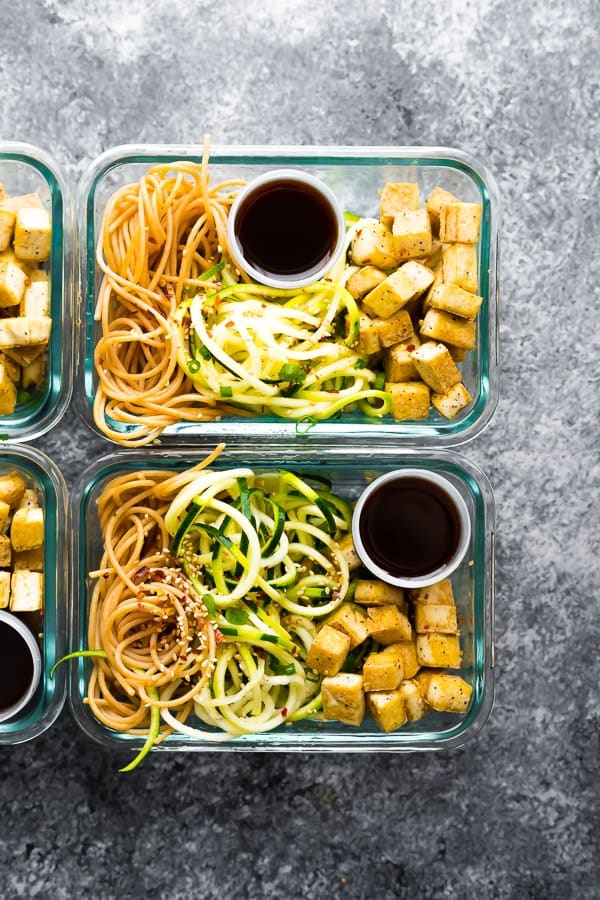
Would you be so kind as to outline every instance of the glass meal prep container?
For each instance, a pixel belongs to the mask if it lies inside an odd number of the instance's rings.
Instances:
[[[35,694],[26,707],[13,717],[0,723],[0,745],[23,743],[40,735],[50,727],[61,711],[66,693],[66,673],[59,668],[51,679],[50,672],[55,662],[66,652],[68,599],[70,579],[68,566],[67,533],[67,490],[63,477],[54,463],[42,452],[26,446],[3,445],[0,449],[0,477],[16,472],[23,478],[29,488],[35,490],[44,515],[43,608],[41,612],[12,613],[25,622],[38,639],[42,660],[41,679]]]
[[[360,728],[312,718],[282,726],[265,733],[211,741],[174,733],[155,748],[160,751],[194,751],[211,750],[234,751],[272,750],[293,751],[406,751],[458,747],[482,728],[493,704],[494,646],[493,632],[494,580],[494,496],[487,478],[479,468],[453,450],[395,450],[386,445],[374,452],[366,445],[333,450],[323,442],[305,456],[294,449],[260,448],[246,444],[227,447],[211,468],[222,469],[248,465],[256,471],[287,469],[305,478],[313,474],[330,481],[334,492],[353,502],[370,480],[385,472],[406,467],[435,471],[450,480],[465,500],[472,522],[470,546],[463,562],[452,578],[461,634],[462,664],[460,673],[474,688],[468,710],[463,714],[430,712],[420,720],[406,724],[397,731],[386,733],[378,729],[367,714]],[[87,619],[93,581],[87,573],[97,570],[104,549],[96,505],[100,494],[112,479],[144,468],[179,472],[200,462],[207,454],[200,451],[118,451],[97,460],[82,473],[72,498],[74,584],[71,651],[87,648]],[[107,747],[130,750],[132,756],[143,743],[143,737],[125,735],[98,723],[84,701],[91,665],[89,659],[80,658],[70,663],[69,690],[70,703],[75,719],[86,734]],[[207,728],[193,716],[187,723],[199,728]]]
[[[51,218],[51,248],[48,260],[38,265],[45,272],[49,280],[51,329],[45,368],[40,385],[18,391],[16,408],[13,413],[0,415],[0,432],[11,440],[22,441],[35,439],[49,430],[59,421],[69,402],[72,384],[72,267],[71,244],[72,218],[69,195],[64,178],[56,162],[48,153],[32,145],[15,142],[0,142],[0,182],[7,197],[37,194]],[[0,252],[0,262],[5,256]]]
[[[477,247],[479,280],[478,293],[484,298],[477,320],[477,344],[460,365],[463,381],[473,400],[453,419],[446,419],[432,407],[427,420],[395,421],[389,414],[382,418],[371,417],[359,410],[345,410],[339,417],[316,421],[306,428],[293,421],[269,415],[227,415],[218,420],[194,423],[180,422],[167,428],[158,439],[162,446],[194,445],[198,439],[243,437],[276,440],[302,439],[307,448],[314,440],[325,439],[334,444],[340,438],[388,440],[395,445],[453,446],[471,439],[482,430],[494,412],[498,394],[498,257],[500,201],[495,181],[487,169],[462,151],[442,148],[342,147],[215,147],[210,152],[209,167],[211,185],[232,177],[248,180],[275,168],[298,168],[322,179],[340,200],[345,210],[355,215],[379,217],[379,193],[386,182],[410,181],[418,183],[422,203],[436,185],[453,193],[462,201],[482,204],[480,237]],[[95,390],[94,349],[100,333],[99,323],[94,321],[95,302],[102,278],[95,257],[103,210],[111,195],[120,187],[137,181],[154,164],[186,159],[201,162],[201,149],[193,146],[126,146],[113,148],[96,159],[79,182],[77,200],[80,325],[78,348],[76,403],[84,419],[94,430],[93,407]],[[118,431],[125,432],[132,426],[108,420]]]

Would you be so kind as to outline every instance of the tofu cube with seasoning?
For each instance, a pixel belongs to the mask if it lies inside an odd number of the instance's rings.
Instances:
[[[322,692],[323,716],[325,720],[336,720],[349,725],[358,726],[362,723],[365,712],[365,698],[362,674],[340,673],[335,676],[324,678],[321,686]]]
[[[356,587],[354,597],[355,602],[367,606],[377,606],[389,604],[395,605],[406,613],[406,606],[405,593],[403,589],[379,580],[358,579],[356,583]]]
[[[410,599],[416,604],[429,604],[438,605],[442,604],[454,606],[455,602],[451,580],[447,578],[426,587],[410,590]]]
[[[0,571],[0,609],[4,609],[9,607],[10,603],[11,573],[6,571]]]
[[[458,634],[458,629],[456,607],[450,605],[416,604],[414,608],[414,613],[415,629],[417,633],[427,633]]]
[[[19,570],[12,573],[11,584],[10,609],[14,612],[33,612],[43,609],[43,575],[39,572],[34,572],[26,570]]]
[[[401,655],[387,647],[383,650],[369,653],[363,662],[363,685],[365,692],[396,690],[405,676],[402,666],[402,660]]]
[[[440,240],[445,243],[457,242],[464,243],[478,243],[482,209],[481,204],[456,202],[451,202],[442,207],[440,214]]]
[[[428,705],[436,711],[460,713],[466,712],[472,695],[472,687],[460,676],[444,672],[436,674],[430,680],[427,691],[426,698]]]
[[[418,686],[413,680],[408,679],[403,681],[399,688],[400,693],[405,703],[406,712],[408,721],[418,721],[429,711],[429,707]]]
[[[0,262],[0,308],[12,307],[21,303],[26,289],[26,274],[19,266],[9,261]]]
[[[350,638],[349,648],[352,649],[360,644],[369,636],[369,632],[366,611],[359,606],[350,602],[345,602],[327,617],[325,624],[330,627],[345,633]]]
[[[400,261],[392,233],[386,227],[376,220],[364,220],[356,232],[350,247],[350,259],[355,265],[362,266],[369,265],[380,269],[389,270],[397,267]]]
[[[385,389],[390,395],[392,399],[391,415],[396,420],[424,419],[428,417],[430,406],[430,388],[421,381],[413,381],[409,382],[386,382]]]
[[[432,250],[432,234],[428,211],[424,208],[416,210],[402,210],[395,216],[392,227],[392,233],[397,254],[401,260],[428,256]]]
[[[413,359],[419,376],[434,392],[445,393],[454,385],[462,380],[462,376],[445,345],[439,342],[427,341],[413,351],[411,355]]]
[[[49,284],[47,280],[40,280],[36,281],[32,281],[26,286],[20,308],[20,315],[28,317],[44,317],[50,315]]]
[[[44,537],[44,516],[42,508],[24,508],[17,509],[13,515],[10,532],[10,538],[15,551],[20,551],[36,549],[43,545]]]
[[[368,315],[360,315],[359,320],[359,331],[355,346],[358,353],[368,356],[378,352],[380,348],[379,333],[377,323],[372,320]]]
[[[407,716],[405,702],[404,698],[399,690],[385,691],[371,692],[367,694],[367,701],[369,712],[374,721],[380,729],[386,732],[390,732],[396,730],[407,722]]]
[[[9,507],[13,508],[17,506],[21,500],[27,487],[25,481],[18,472],[11,472],[3,476],[0,476],[0,500],[4,501]]]
[[[14,228],[16,216],[15,212],[0,205],[0,251],[6,250],[9,248],[13,238]]]
[[[420,196],[418,184],[410,182],[406,183],[401,182],[397,183],[387,182],[381,192],[380,199],[380,220],[386,226],[391,227],[397,213],[403,210],[418,210],[420,205]]]
[[[31,345],[47,345],[50,335],[52,320],[49,316],[33,317],[19,317],[0,318],[0,350],[5,350],[13,348],[27,348]]]
[[[420,344],[420,340],[415,334],[407,341],[402,341],[386,349],[384,356],[384,367],[385,377],[387,382],[397,382],[418,381],[418,375],[414,361],[412,357],[412,351],[416,349]]]
[[[349,570],[353,571],[361,566],[362,564],[355,547],[352,535],[349,533],[339,540],[339,548],[346,560]]]
[[[44,209],[25,207],[17,210],[14,232],[14,253],[20,260],[41,262],[47,260],[50,254],[51,244],[51,226],[49,213]]]
[[[434,270],[438,267],[441,266],[444,246],[437,238],[432,238],[432,247],[431,252],[428,256],[421,259],[420,262],[432,270]]]
[[[21,382],[22,388],[26,390],[30,388],[41,386],[44,382],[46,370],[47,360],[45,355],[41,355],[32,362],[22,367]]]
[[[386,278],[386,273],[380,269],[370,265],[358,268],[348,279],[346,283],[346,288],[355,299],[360,299],[372,290]]]
[[[32,571],[42,572],[44,567],[44,546],[30,550],[22,551],[13,553],[13,566],[14,570],[25,569]]]
[[[381,606],[367,607],[369,634],[374,640],[383,645],[388,645],[399,641],[410,640],[412,636],[412,627],[407,615],[394,605],[389,604]]]
[[[9,197],[5,196],[2,201],[2,207],[10,210],[16,213],[20,209],[26,208],[41,209],[43,208],[43,204],[38,193],[33,192],[27,194],[17,195]]]
[[[461,664],[461,652],[458,636],[442,634],[431,633],[429,634],[418,634],[416,640],[417,658],[421,666],[448,668],[459,668]]]
[[[472,398],[465,385],[462,382],[452,387],[447,393],[438,393],[434,392],[431,397],[431,402],[441,415],[448,419],[453,419],[460,411],[468,406],[471,402]]]
[[[6,533],[8,525],[10,510],[10,505],[3,500],[0,500],[0,533]]]
[[[387,319],[373,319],[372,321],[376,328],[379,340],[380,347],[384,349],[398,343],[414,337],[414,330],[412,321],[410,315],[406,310],[402,309]]]
[[[426,313],[420,328],[421,336],[469,350],[474,349],[476,342],[476,325],[474,321],[458,317],[439,309],[430,308]]]
[[[345,661],[350,645],[350,638],[347,634],[328,625],[324,625],[319,631],[312,642],[306,660],[306,665],[323,675],[330,676],[337,674]]]
[[[413,679],[412,679],[417,686],[424,700],[426,701],[428,688],[431,680],[433,676],[440,673],[440,668],[429,668],[425,667],[420,669]]]
[[[362,305],[363,310],[373,317],[385,319],[393,315],[413,299],[426,291],[433,281],[433,274],[430,269],[414,261],[410,261],[393,272],[363,298]]]
[[[442,255],[442,264],[443,282],[450,284],[454,284],[471,293],[476,293],[478,286],[478,276],[477,253],[475,244],[454,243],[444,248]]]
[[[0,567],[8,567],[11,565],[12,557],[12,547],[10,539],[7,535],[0,535]]]
[[[430,216],[432,232],[438,236],[440,227],[440,217],[443,208],[450,203],[454,203],[459,202],[457,197],[451,193],[440,187],[436,187],[432,191],[425,202],[425,206]]]
[[[401,641],[388,645],[387,649],[391,652],[397,653],[401,658],[404,677],[408,679],[413,678],[419,670],[420,665],[417,659],[416,644],[414,639]]]
[[[436,286],[428,297],[428,308],[440,309],[466,319],[474,319],[479,311],[483,298],[478,295],[465,290],[456,284],[443,283]]]
[[[9,415],[14,412],[17,402],[17,388],[15,382],[8,374],[8,366],[4,363],[0,361],[0,414],[5,415]]]

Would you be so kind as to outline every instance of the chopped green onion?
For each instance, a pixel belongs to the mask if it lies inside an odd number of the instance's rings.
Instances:
[[[225,617],[228,622],[233,625],[244,625],[248,620],[248,614],[242,609],[235,607],[228,607],[225,612]]]
[[[231,398],[233,395],[233,390],[231,386],[221,386],[220,389],[220,396],[223,398]]]
[[[217,609],[214,599],[210,593],[203,594],[202,600],[208,612],[212,617],[216,617],[217,613]]]
[[[374,383],[374,390],[383,390],[385,383],[385,375],[383,372],[379,372],[376,376]]]
[[[200,363],[196,360],[192,358],[187,364],[188,371],[192,374],[197,373],[201,369]]]
[[[20,388],[17,392],[17,403],[22,404],[29,402],[32,398],[33,395],[28,391]]]
[[[306,378],[306,372],[298,363],[288,363],[283,364],[279,372],[279,379],[282,381],[286,381],[295,384],[302,384]]]

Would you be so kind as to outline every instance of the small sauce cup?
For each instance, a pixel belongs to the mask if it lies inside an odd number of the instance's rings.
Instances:
[[[0,677],[4,683],[0,686],[0,694],[4,703],[0,708],[0,722],[6,721],[17,715],[31,700],[40,682],[42,667],[41,653],[36,638],[24,622],[12,613],[0,609],[0,620],[2,655],[0,663]]]

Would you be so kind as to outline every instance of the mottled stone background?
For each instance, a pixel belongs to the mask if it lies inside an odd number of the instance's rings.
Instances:
[[[409,898],[581,900],[598,896],[599,868],[599,494],[600,229],[598,219],[600,119],[599,12],[596,0],[490,0],[433,4],[361,0],[102,0],[0,0],[0,137],[42,144],[58,158],[73,182],[97,153],[122,142],[195,142],[208,130],[214,143],[437,144],[462,147],[482,159],[497,176],[504,204],[501,298],[502,397],[493,423],[465,452],[486,469],[495,487],[498,507],[497,590],[497,697],[492,719],[479,737],[458,753],[403,756],[154,755],[131,777],[115,774],[120,759],[85,740],[66,711],[50,732],[32,744],[0,750],[0,896],[28,897],[209,898]],[[68,480],[104,447],[72,414],[37,445],[61,462]]]

